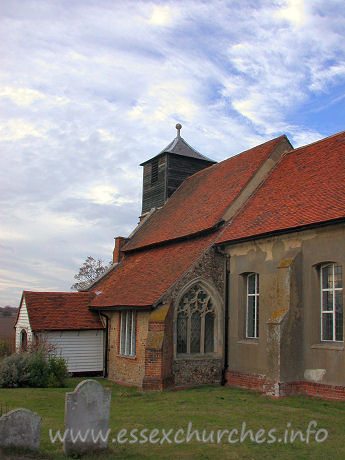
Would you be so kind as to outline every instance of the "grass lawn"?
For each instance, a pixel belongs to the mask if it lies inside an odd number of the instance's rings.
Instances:
[[[276,400],[270,399],[250,391],[210,386],[180,391],[146,392],[117,385],[105,380],[97,379],[106,387],[112,390],[109,451],[96,458],[105,459],[127,458],[174,459],[258,459],[262,458],[325,459],[345,459],[345,403],[323,401],[300,396]],[[66,391],[71,391],[83,379],[68,379],[68,388],[58,389],[0,389],[0,404],[7,404],[10,411],[21,406],[36,412],[42,417],[42,425],[40,455],[31,458],[58,459],[66,458],[62,453],[62,446],[60,442],[52,444],[49,437],[49,427],[53,430],[64,430],[64,404]],[[158,437],[162,438],[162,429],[174,431],[170,438],[173,442],[175,432],[181,428],[185,430],[178,439],[185,437],[189,421],[202,437],[202,430],[206,430],[206,437],[214,430],[214,442],[196,442],[195,437],[188,443],[138,443],[111,443],[121,429],[127,429],[128,433],[136,427],[139,431],[146,428],[150,431],[156,428],[160,430]],[[298,437],[294,442],[284,442],[285,429],[289,440],[292,429],[302,431],[305,437],[308,424],[314,420],[318,423],[316,429],[322,428],[328,430],[328,438],[323,442],[315,442],[315,434],[311,434],[309,443],[301,442]],[[233,433],[232,440],[239,439],[243,422],[246,422],[246,430],[251,429],[255,435],[260,428],[266,430],[258,439],[266,438],[265,442],[257,443],[250,440],[249,436],[242,442],[228,443],[228,433],[224,434],[221,442],[217,444],[217,430],[226,430],[239,429],[239,434]],[[0,458],[14,459],[18,458],[13,451],[0,453]],[[271,434],[282,441],[269,443],[268,430],[277,429]],[[86,455],[85,459],[95,457]]]

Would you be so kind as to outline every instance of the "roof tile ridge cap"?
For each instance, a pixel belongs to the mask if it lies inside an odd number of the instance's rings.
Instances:
[[[218,241],[224,233],[230,228],[232,224],[239,216],[246,209],[258,192],[263,186],[287,155],[292,154],[290,153],[296,152],[294,148],[290,149],[283,153],[277,162],[268,173],[257,187],[238,210],[237,210],[233,216],[220,232],[217,238]],[[284,136],[279,136],[282,137]]]
[[[229,160],[231,160],[240,156],[241,155],[258,148],[263,146],[268,143],[276,141],[276,142],[280,139],[285,137],[289,142],[291,146],[291,144],[289,140],[285,134],[283,134],[279,136],[264,142],[262,142],[262,143],[249,148],[226,158],[218,163],[216,164],[218,165]]]
[[[248,197],[245,201],[234,214],[233,218],[235,218],[239,212],[246,202],[250,200],[255,193],[255,192],[262,184],[270,174],[270,173],[276,166],[285,155],[289,152],[294,151],[293,147],[287,136],[284,134],[267,142],[270,142],[275,140],[277,141],[272,147],[272,148],[265,158],[262,160],[256,169],[253,173],[248,179],[232,201],[232,203],[228,206],[227,210],[231,208],[232,204],[236,202],[236,201],[252,180],[261,168],[269,158],[278,146],[279,146],[278,139],[282,139],[285,138],[288,142],[292,149],[286,151],[282,153],[280,158],[277,162],[269,172],[262,180],[258,185],[254,191]],[[223,212],[223,218],[224,216],[227,211]],[[245,153],[245,151],[239,154]],[[252,149],[246,150],[248,151]],[[263,145],[265,144],[260,144]],[[234,157],[229,157],[232,158]]]
[[[215,224],[211,226],[193,233],[186,234],[170,239],[161,240],[146,244],[141,246],[137,246],[133,248],[125,250],[127,254],[131,254],[145,250],[167,245],[190,239],[195,239],[204,236],[209,233],[213,231],[217,231],[217,230],[224,221],[221,217]]]
[[[294,152],[304,148],[306,148],[316,144],[321,143],[325,141],[329,140],[338,136],[345,135],[345,130],[344,130],[342,131],[341,131],[332,135],[325,137],[310,143],[311,144],[306,144],[304,145],[293,149]]]
[[[168,290],[172,288],[178,281],[186,275],[191,268],[196,266],[196,265],[206,252],[214,245],[218,238],[215,234],[215,238],[210,240],[211,241],[197,258],[188,267],[183,273],[174,280],[171,284],[164,292],[156,301],[152,303],[152,307],[155,308],[158,306],[161,300]]]

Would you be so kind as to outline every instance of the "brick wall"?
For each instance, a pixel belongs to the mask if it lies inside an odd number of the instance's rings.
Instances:
[[[115,312],[110,315],[109,328],[109,379],[120,383],[131,384],[138,386],[141,386],[145,372],[145,350],[148,327],[149,312],[141,312],[137,312],[136,333],[136,354],[135,358],[119,356],[120,346],[120,312]]]
[[[149,390],[160,390],[173,386],[172,363],[172,352],[173,348],[172,339],[172,314],[171,301],[169,303],[161,306],[150,315],[148,326],[148,334],[146,343],[145,364],[145,376],[143,382],[143,388]]]
[[[323,399],[342,401],[345,401],[345,386],[334,386],[325,384],[302,381],[296,382],[273,382],[264,375],[256,374],[247,374],[229,370],[226,374],[227,386],[233,387],[250,389],[261,392],[268,396],[279,397],[288,396],[298,394],[302,394]]]

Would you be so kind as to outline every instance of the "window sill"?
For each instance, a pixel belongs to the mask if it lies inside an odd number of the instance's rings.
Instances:
[[[118,358],[122,358],[134,360],[137,358],[136,355],[126,355],[118,354],[117,356]]]
[[[259,339],[257,338],[245,338],[247,339],[242,339],[236,342],[239,344],[243,344],[258,345],[259,343]]]
[[[192,360],[215,359],[221,359],[221,357],[216,353],[208,353],[206,354],[179,354],[175,356],[175,360]]]
[[[326,342],[324,343],[314,344],[309,347],[312,349],[316,349],[333,350],[340,351],[344,350],[344,343],[342,342],[336,343],[338,342]]]

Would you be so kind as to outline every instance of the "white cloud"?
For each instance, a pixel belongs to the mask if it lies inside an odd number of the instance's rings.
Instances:
[[[1,164],[0,171],[1,226],[6,234],[5,244],[0,246],[11,280],[16,276],[17,286],[3,293],[3,299],[19,298],[21,288],[36,280],[33,287],[68,289],[78,268],[75,261],[82,261],[89,255],[109,260],[114,236],[129,234],[140,213],[142,171],[139,164],[159,152],[175,135],[175,123],[182,122],[182,136],[202,153],[218,161],[285,132],[297,146],[342,129],[344,113],[335,114],[327,129],[325,123],[314,118],[323,114],[317,107],[325,108],[339,99],[345,76],[344,21],[343,0],[320,1],[227,1],[111,2],[107,0],[77,2],[32,0],[4,0],[1,20],[3,41],[1,58],[0,95],[4,107],[0,121]],[[48,276],[43,268],[48,258],[51,265]],[[60,275],[54,279],[54,265]]]
[[[81,195],[82,197],[90,200],[94,203],[99,204],[122,204],[131,203],[134,201],[119,195],[119,192],[117,188],[113,186],[101,185],[97,185],[99,186],[94,186],[90,188],[87,192]]]
[[[302,26],[306,21],[305,6],[305,0],[285,0],[281,9],[280,9],[275,13],[275,17],[285,19],[289,21],[293,24],[298,26]]]
[[[32,123],[27,121],[23,119],[17,118],[19,119],[11,119],[4,123],[0,125],[0,140],[11,141],[17,141],[27,136],[40,137],[45,137],[47,129],[41,126],[37,126]]]
[[[28,88],[18,88],[7,86],[3,86],[5,87],[0,88],[0,97],[6,97],[10,98],[13,102],[19,106],[27,106],[36,100],[45,98],[45,95],[38,91]]]
[[[99,128],[97,131],[100,135],[101,136],[101,140],[106,141],[115,141],[115,137],[107,130]]]
[[[150,23],[157,26],[164,26],[170,23],[176,16],[176,9],[170,7],[169,5],[161,6],[155,5],[157,6],[153,6],[152,12],[150,17],[149,19],[149,23]]]

